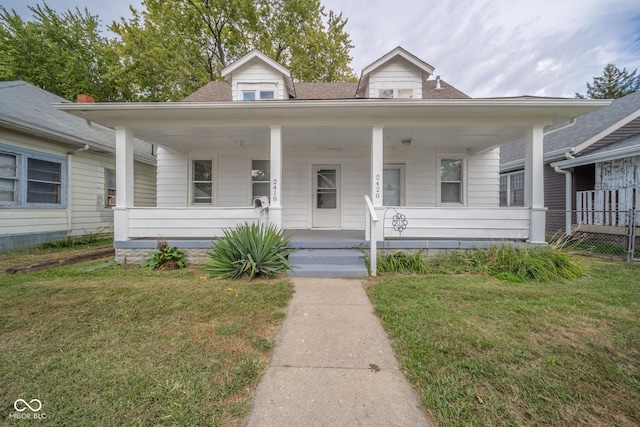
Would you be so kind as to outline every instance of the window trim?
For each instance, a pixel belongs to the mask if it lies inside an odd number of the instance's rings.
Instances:
[[[112,199],[114,204],[110,204],[109,201],[111,196],[109,194],[110,187],[109,186],[109,172],[113,172],[115,178],[117,179],[116,172],[116,168],[110,168],[104,167],[104,208],[112,208],[116,206],[117,188],[113,187],[114,193]]]
[[[68,162],[66,157],[4,144],[0,144],[0,152],[10,155],[16,156],[16,190],[15,188],[16,199],[12,202],[0,202],[0,209],[67,209],[67,199],[68,185],[67,187]],[[60,190],[60,203],[49,203],[27,202],[28,172],[28,158],[60,164],[60,182],[58,183]]]
[[[188,190],[189,206],[216,206],[217,202],[216,197],[217,193],[216,189],[217,179],[216,172],[217,174],[217,165],[214,157],[201,157],[191,157],[189,163],[188,174],[189,192]],[[211,161],[212,172],[211,181],[211,203],[197,203],[193,200],[195,196],[194,191],[194,167],[195,161]],[[196,181],[199,182],[206,182],[204,181]]]
[[[499,174],[501,180],[504,176],[506,179],[506,204],[500,204],[501,207],[521,207],[525,206],[524,197],[524,185],[525,187],[524,178],[524,170],[515,171],[506,173]],[[522,179],[523,189],[522,187],[523,195],[523,204],[513,204],[511,200],[511,177],[515,175],[522,175]]]
[[[248,191],[250,199],[249,202],[250,205],[253,206],[253,202],[256,197],[253,190],[253,185],[256,183],[266,183],[270,189],[271,181],[270,176],[267,181],[253,181],[252,174],[253,169],[254,171],[253,164],[254,161],[263,161],[268,162],[269,168],[269,174],[270,170],[271,160],[268,158],[261,158],[257,157],[255,158],[249,158],[249,171],[248,175],[249,185],[249,191]],[[270,203],[271,201],[271,191],[269,191],[268,197]]]
[[[383,168],[383,178],[384,176],[384,170],[389,169],[399,169],[400,173],[400,206],[406,206],[406,187],[405,183],[406,177],[405,170],[406,172],[406,167],[405,163],[384,163]],[[383,184],[383,206],[391,206],[384,203],[384,181]]]
[[[467,206],[468,202],[467,199],[468,191],[467,193],[468,185],[467,178],[468,174],[467,171],[468,155],[461,153],[439,153],[436,157],[436,179],[437,183],[436,196],[436,206],[441,206],[462,207]],[[460,202],[442,202],[442,183],[441,164],[442,160],[461,160],[461,173],[462,175],[460,183],[461,187]]]

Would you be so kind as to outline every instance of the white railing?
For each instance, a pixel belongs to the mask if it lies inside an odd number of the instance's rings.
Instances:
[[[392,238],[453,239],[461,240],[476,239],[501,240],[527,240],[530,236],[530,209],[521,207],[479,208],[451,207],[398,207],[396,208],[386,208],[383,223],[385,239]],[[403,227],[398,227],[398,217],[396,217],[396,224],[394,224],[394,217],[397,213],[403,215],[406,222]]]
[[[209,208],[193,207],[164,207],[162,208],[131,208],[127,210],[127,234],[129,238],[187,238],[210,239],[222,236],[224,230],[242,223],[258,223],[267,215],[265,210],[261,212],[250,207]]]
[[[367,237],[370,242],[370,273],[373,277],[377,275],[377,237],[378,233],[377,228],[379,220],[371,200],[368,195],[364,196],[367,209],[366,221],[367,225]]]
[[[634,187],[629,188],[598,190],[576,191],[576,198],[577,224],[608,226],[627,226],[628,211],[636,205],[638,189]]]

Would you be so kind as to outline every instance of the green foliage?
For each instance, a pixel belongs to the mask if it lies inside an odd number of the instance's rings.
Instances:
[[[59,14],[45,4],[29,8],[33,15],[32,21],[25,21],[13,11],[0,6],[0,80],[23,80],[72,101],[80,93],[88,93],[100,101],[116,101],[125,99],[127,94],[121,93],[111,75],[112,68],[118,67],[119,59],[113,51],[109,40],[100,35],[100,22],[98,16],[91,15],[87,9],[63,12]]]
[[[286,257],[294,250],[289,247],[290,238],[285,236],[274,225],[250,224],[245,223],[233,229],[224,231],[224,238],[219,239],[213,244],[212,251],[208,253],[209,261],[205,263],[207,274],[212,277],[237,279],[244,277],[250,280],[257,276],[264,276],[271,277],[292,267]]]
[[[636,76],[637,69],[630,73],[624,67],[621,71],[613,64],[607,64],[603,71],[603,75],[598,77],[593,77],[593,84],[587,83],[587,98],[596,99],[615,99],[623,97],[640,89],[640,76]],[[585,98],[584,95],[576,93],[576,98]]]
[[[180,250],[173,246],[170,246],[166,240],[159,239],[157,242],[157,246],[156,251],[153,252],[147,261],[140,265],[142,267],[150,270],[161,269],[167,269],[172,270],[184,268],[187,266],[184,250]]]
[[[456,252],[427,260],[423,258],[421,249],[412,255],[399,252],[384,255],[379,254],[377,258],[377,273],[396,273],[443,274],[480,273],[487,274],[500,279],[516,282],[524,282],[533,280],[545,282],[553,280],[566,279],[576,279],[582,272],[582,267],[567,253],[551,247],[537,248],[519,248],[511,246],[494,246],[485,250],[479,249],[464,253]]]
[[[41,250],[42,249],[67,248],[96,243],[102,240],[110,240],[103,237],[97,234],[88,234],[80,236],[68,236],[53,242],[46,242],[40,245]]]
[[[409,255],[403,252],[398,252],[387,254],[378,254],[377,259],[377,272],[382,273],[396,273],[400,272],[405,273],[416,273],[425,274],[429,272],[429,269],[425,260],[422,255],[422,250],[420,250],[411,255]]]

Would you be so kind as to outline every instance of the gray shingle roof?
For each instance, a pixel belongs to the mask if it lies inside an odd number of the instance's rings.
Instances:
[[[358,87],[358,82],[295,82],[296,100],[320,100],[353,99],[356,97],[356,91]],[[213,102],[232,101],[231,85],[227,82],[214,81],[208,83],[182,100],[186,102]],[[435,89],[435,80],[429,80],[424,82],[422,87],[423,99],[465,99],[470,97],[441,79],[441,89]]]
[[[92,126],[83,119],[53,108],[51,104],[56,103],[68,103],[69,101],[56,95],[22,81],[5,81],[0,83],[0,127],[12,129],[19,132],[74,146],[81,146],[87,144],[95,150],[115,153],[115,134],[112,130],[98,126]],[[155,164],[155,158],[152,154],[150,144],[136,139],[134,143],[135,159]]]
[[[584,115],[577,118],[576,125],[544,137],[544,153],[549,153],[566,149],[567,151],[592,138],[640,109],[640,90],[622,98],[616,99],[608,106]],[[501,164],[524,159],[524,142],[522,138],[511,143],[501,146]],[[619,137],[625,137],[621,132]],[[610,139],[609,143],[616,142]],[[583,154],[589,151],[585,150]],[[556,126],[560,127],[565,124]]]

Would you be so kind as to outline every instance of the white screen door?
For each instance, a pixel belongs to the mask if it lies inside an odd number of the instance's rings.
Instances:
[[[341,169],[339,165],[313,165],[313,193],[312,226],[315,228],[340,228],[341,224],[341,193],[340,189],[341,173]]]
[[[403,183],[404,179],[404,165],[385,165],[383,173],[383,206],[400,206],[404,205]]]

